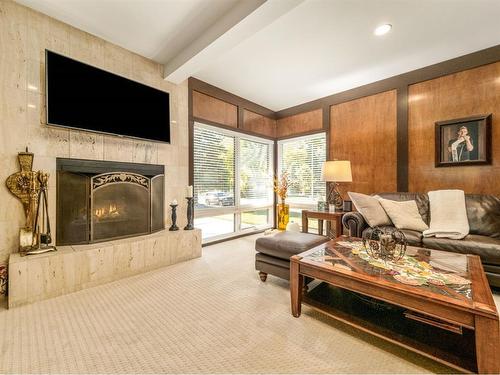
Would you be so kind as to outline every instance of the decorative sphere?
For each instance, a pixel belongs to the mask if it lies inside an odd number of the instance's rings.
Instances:
[[[384,228],[374,227],[369,236],[365,237],[363,240],[364,245],[369,255],[373,258],[383,260],[397,261],[403,258],[406,251],[407,241],[404,233],[396,228]]]

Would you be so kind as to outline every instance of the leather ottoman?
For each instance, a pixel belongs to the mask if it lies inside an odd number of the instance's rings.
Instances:
[[[287,231],[278,232],[278,233],[261,237],[256,240],[255,249],[257,252],[255,258],[255,268],[259,273],[260,279],[266,282],[267,275],[270,274],[284,279],[289,280],[290,276],[290,257],[303,252],[328,241],[328,237],[313,234]]]

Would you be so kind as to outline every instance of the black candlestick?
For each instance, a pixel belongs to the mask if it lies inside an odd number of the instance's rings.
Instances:
[[[176,210],[177,208],[177,204],[170,204],[171,210],[172,208],[171,216],[172,224],[169,229],[169,231],[175,231],[179,230],[179,228],[176,224],[177,216]]]
[[[193,197],[186,197],[187,203],[187,219],[188,223],[187,224],[184,228],[184,230],[193,230],[194,228],[193,224],[194,216],[194,201]]]

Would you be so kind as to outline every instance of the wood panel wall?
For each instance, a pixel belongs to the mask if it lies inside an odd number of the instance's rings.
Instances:
[[[276,131],[277,138],[283,138],[309,133],[313,131],[320,131],[323,127],[323,120],[322,109],[318,109],[312,111],[306,112],[291,116],[283,118],[277,120],[277,133]]]
[[[351,160],[353,182],[344,186],[343,192],[354,191],[363,193],[390,192],[397,191],[397,102],[397,94],[396,90],[389,91],[339,104],[330,107],[330,133],[329,160]]]
[[[328,130],[329,159],[351,159],[353,170],[353,183],[345,187],[350,190],[368,193],[397,190],[419,192],[445,188],[457,188],[470,192],[500,195],[500,107],[500,45],[360,87],[281,111],[275,112],[198,80],[190,78],[190,85],[192,92],[190,110],[190,124],[198,117],[217,125],[236,128],[243,132],[278,139],[283,139]],[[436,121],[493,113],[492,165],[443,168],[434,168],[434,129]]]
[[[234,105],[208,95],[201,93],[197,91],[193,91],[192,102],[193,109],[192,107],[194,117],[227,126],[236,128],[238,125],[238,107]]]
[[[248,110],[243,110],[243,121],[242,128],[250,132],[263,135],[274,138],[276,137],[276,120],[267,117],[253,112]]]
[[[438,189],[460,189],[470,193],[479,193],[500,195],[500,62],[495,63],[415,84],[409,86],[408,108],[409,154],[409,191],[426,191]],[[435,159],[434,134],[436,121],[446,120],[488,113],[493,113],[492,132],[492,165],[480,166],[464,166],[435,168]]]

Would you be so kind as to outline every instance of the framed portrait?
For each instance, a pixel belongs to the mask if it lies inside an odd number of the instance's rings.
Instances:
[[[435,167],[441,167],[491,164],[491,132],[492,114],[480,115],[465,118],[435,122]]]

